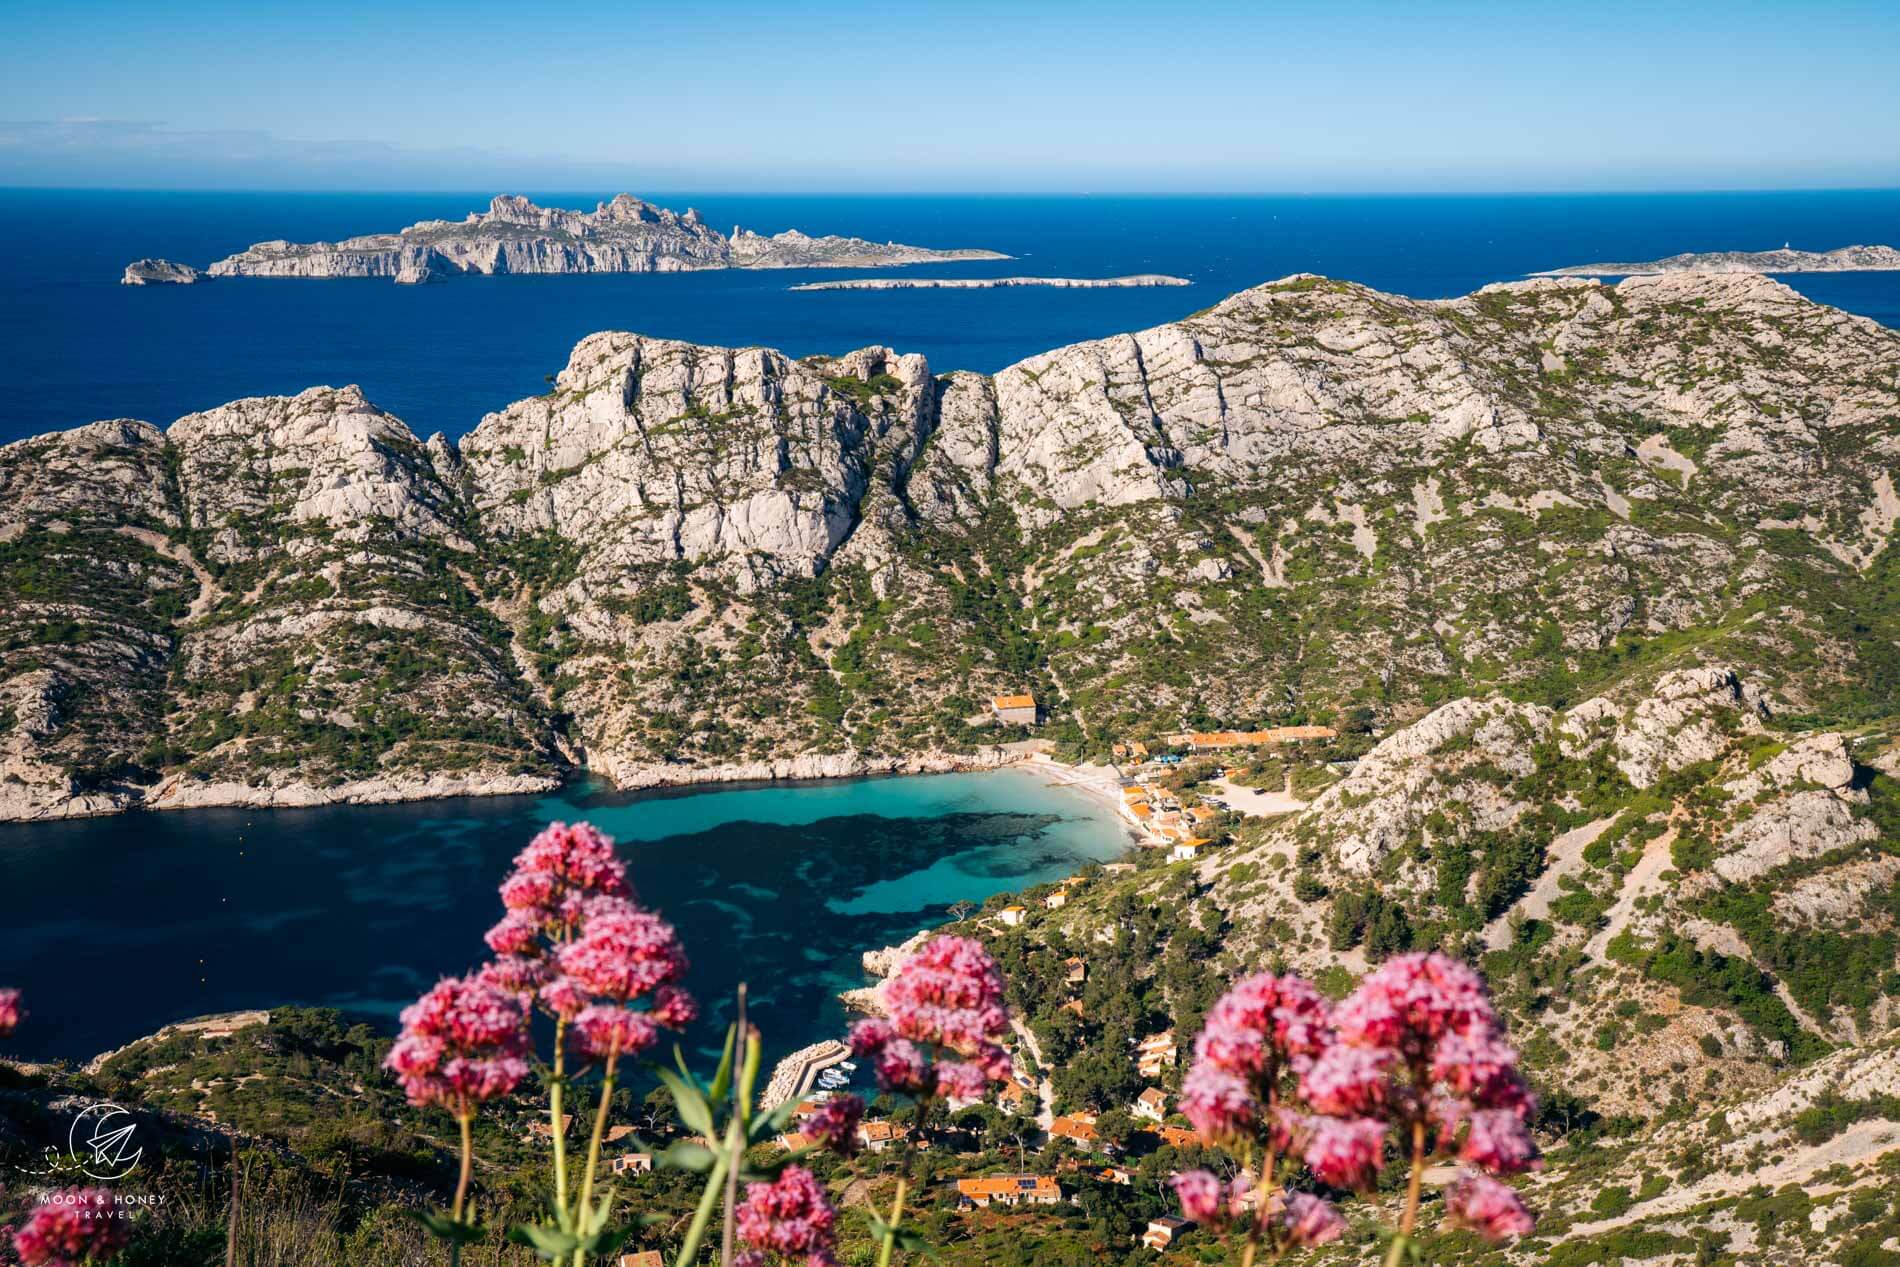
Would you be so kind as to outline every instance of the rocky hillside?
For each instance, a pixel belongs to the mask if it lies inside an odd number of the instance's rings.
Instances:
[[[1496,286],[1456,301],[1415,301],[1309,276],[1269,283],[1172,325],[1050,352],[991,375],[947,373],[883,348],[805,360],[611,333],[584,339],[549,393],[488,416],[460,443],[417,437],[348,387],[232,404],[173,424],[101,423],[0,448],[0,813],[15,818],[157,804],[374,798],[544,785],[580,762],[623,782],[891,767],[964,755],[1008,733],[973,725],[992,691],[1031,688],[1047,703],[1046,735],[1085,747],[1191,724],[1338,719],[1394,731],[1450,699],[1489,697],[1527,728],[1579,727],[1677,671],[1729,673],[1768,729],[1876,726],[1896,710],[1890,538],[1900,509],[1890,473],[1900,420],[1900,335],[1756,276],[1679,274],[1606,285],[1569,279]]]
[[[204,273],[166,261],[139,261],[127,269],[126,282],[195,282],[204,277],[389,277],[400,283],[421,283],[460,273],[540,274],[662,272],[725,268],[868,267],[962,260],[995,260],[1009,257],[988,250],[938,250],[831,235],[814,237],[793,229],[770,237],[736,227],[729,238],[705,224],[694,209],[680,214],[622,193],[590,212],[541,207],[521,196],[496,196],[486,212],[472,213],[462,221],[424,221],[395,233],[368,234],[333,243],[263,242],[211,264]]]

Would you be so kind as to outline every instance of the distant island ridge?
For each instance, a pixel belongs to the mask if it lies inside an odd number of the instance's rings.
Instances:
[[[916,289],[986,289],[1024,287],[1043,287],[1076,289],[1170,287],[1188,286],[1194,283],[1189,279],[1162,274],[1139,274],[1104,278],[1027,277],[973,278],[868,278],[798,284],[787,288],[792,291],[870,291]]]
[[[1900,250],[1884,245],[1855,245],[1822,252],[1805,251],[1786,245],[1782,248],[1764,251],[1723,251],[1680,254],[1646,262],[1597,263],[1564,267],[1530,274],[1537,277],[1647,275],[1682,272],[1739,273],[1784,273],[1900,270]]]
[[[463,221],[426,220],[394,233],[369,234],[336,242],[292,243],[281,239],[257,243],[202,270],[163,259],[142,259],[129,264],[120,280],[126,285],[193,284],[210,277],[385,277],[409,285],[457,274],[546,274],[665,272],[737,268],[879,267],[942,262],[1003,260],[1010,256],[985,249],[935,249],[835,235],[813,237],[795,229],[767,236],[736,226],[729,237],[708,226],[691,207],[683,215],[622,193],[590,212],[541,207],[521,195],[496,196],[486,212],[470,213]]]

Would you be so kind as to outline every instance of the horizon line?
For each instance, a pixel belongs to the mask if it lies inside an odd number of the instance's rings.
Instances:
[[[1417,190],[1289,189],[1218,190],[975,188],[956,190],[903,189],[772,190],[768,189],[658,188],[634,196],[647,199],[680,195],[704,197],[860,198],[991,198],[995,197],[1086,198],[1365,198],[1739,196],[1900,193],[1900,184],[1888,185],[1790,186],[1731,186],[1703,188],[1647,187]],[[382,195],[503,196],[478,187],[371,187],[183,186],[24,184],[0,182],[0,192],[167,194],[244,194],[365,196]],[[584,187],[557,188],[550,185],[539,190],[545,196],[598,196],[598,191]]]

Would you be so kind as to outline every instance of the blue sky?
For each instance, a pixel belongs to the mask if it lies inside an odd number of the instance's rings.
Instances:
[[[180,0],[170,4],[0,3],[0,183],[212,188],[444,189],[586,187],[744,191],[1361,191],[1780,188],[1900,185],[1900,3],[1334,3],[830,4],[458,3],[269,5]]]

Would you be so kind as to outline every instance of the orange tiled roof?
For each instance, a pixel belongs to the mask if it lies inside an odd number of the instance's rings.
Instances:
[[[1048,1132],[1054,1137],[1071,1139],[1084,1142],[1094,1142],[1097,1137],[1095,1127],[1090,1123],[1068,1116],[1057,1116],[1052,1122]]]
[[[1035,701],[1033,695],[1027,694],[1016,694],[1012,695],[999,695],[992,698],[992,707],[999,709],[1031,708],[1035,706]]]
[[[958,1193],[972,1198],[985,1197],[993,1198],[1022,1194],[1055,1197],[1061,1193],[1056,1180],[1049,1176],[999,1176],[957,1180]]]

